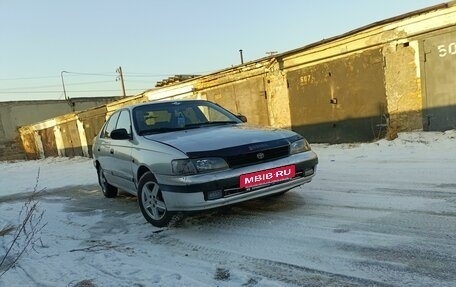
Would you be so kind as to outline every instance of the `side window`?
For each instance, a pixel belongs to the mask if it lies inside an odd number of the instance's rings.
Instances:
[[[123,110],[120,114],[120,115],[117,122],[116,129],[118,129],[123,128],[127,130],[128,134],[132,135],[131,134],[131,124],[130,115],[128,110]]]
[[[110,134],[115,128],[117,123],[118,117],[119,119],[120,112],[117,112],[112,115],[111,116],[106,124],[102,133],[101,132],[101,137],[104,138],[110,138]]]

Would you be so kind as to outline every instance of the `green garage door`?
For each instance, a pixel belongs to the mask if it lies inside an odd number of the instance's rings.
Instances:
[[[441,34],[432,36],[423,40],[424,52],[423,95],[423,115],[424,129],[430,131],[444,131],[456,128],[456,31],[451,31]]]
[[[263,76],[259,76],[251,78],[238,80],[230,84],[226,84],[215,88],[206,89],[202,92],[206,94],[208,100],[215,102],[227,109],[236,114],[240,113],[246,116],[249,123],[265,126],[269,126],[269,119],[267,101]]]
[[[385,130],[386,96],[384,84],[383,57],[381,49],[375,49],[338,59],[288,72],[287,76],[289,92],[292,129],[300,133],[312,142],[323,142],[332,143],[368,141],[381,137]]]

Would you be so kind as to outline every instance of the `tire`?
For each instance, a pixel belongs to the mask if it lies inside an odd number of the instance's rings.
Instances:
[[[157,227],[166,227],[173,217],[175,213],[168,211],[159,186],[154,176],[151,172],[146,172],[140,179],[138,186],[138,191],[137,193],[139,206],[142,213],[144,217],[148,222]]]
[[[117,196],[118,192],[118,188],[110,184],[109,183],[106,178],[103,170],[100,165],[100,167],[98,169],[98,178],[99,184],[103,193],[103,195],[107,198],[114,198]]]

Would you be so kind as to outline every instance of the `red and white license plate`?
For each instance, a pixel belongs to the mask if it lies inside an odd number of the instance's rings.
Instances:
[[[287,165],[289,166],[284,166],[276,168],[245,174],[240,176],[240,188],[248,188],[263,185],[293,178],[295,175],[295,165]]]

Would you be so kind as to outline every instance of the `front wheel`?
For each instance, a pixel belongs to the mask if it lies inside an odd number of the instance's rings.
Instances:
[[[103,170],[100,165],[97,171],[98,173],[98,178],[99,184],[102,190],[104,196],[108,198],[112,198],[116,197],[118,193],[118,189],[114,186],[110,184],[109,183],[106,178]]]
[[[153,225],[157,227],[166,227],[175,213],[168,211],[159,186],[151,172],[146,172],[141,178],[138,185],[138,202],[142,213],[146,220]]]

